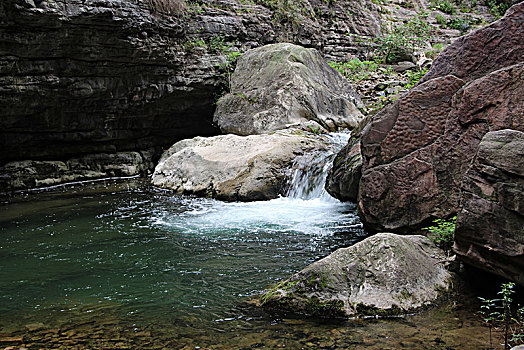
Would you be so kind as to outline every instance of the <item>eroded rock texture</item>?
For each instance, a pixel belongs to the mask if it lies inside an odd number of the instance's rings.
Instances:
[[[524,132],[512,130],[502,130],[487,133],[480,143],[476,157],[470,169],[466,172],[462,186],[462,194],[461,209],[457,218],[454,251],[469,263],[524,285]]]
[[[306,11],[315,11],[315,16],[308,16],[269,6],[246,4],[242,1],[192,1],[185,14],[173,15],[153,14],[147,1],[129,0],[98,0],[94,1],[72,0],[1,0],[0,5],[0,156],[0,166],[12,161],[31,160],[61,161],[87,154],[139,151],[151,148],[166,148],[177,140],[198,135],[211,135],[219,132],[212,122],[214,103],[223,83],[220,68],[232,45],[246,49],[284,40],[317,48],[330,57],[346,58],[360,49],[347,33],[376,34],[379,30],[378,14],[371,1],[335,3],[312,0],[307,2]]]
[[[434,303],[443,292],[451,287],[451,276],[440,261],[443,257],[440,250],[427,238],[422,236],[401,236],[390,233],[379,233],[347,248],[340,248],[333,253],[309,266],[278,285],[259,299],[264,307],[307,314],[317,317],[336,317],[404,314]]]
[[[270,135],[239,136],[231,134],[205,138],[199,137],[180,141],[164,153],[155,169],[152,180],[153,185],[172,190],[180,194],[194,194],[202,196],[234,201],[236,200],[247,201],[272,199],[283,193],[289,170],[296,157],[302,155],[307,151],[327,149],[327,143],[322,142],[319,137],[300,135],[289,132],[281,132]]]
[[[361,151],[363,158],[363,174],[360,182],[359,209],[361,218],[370,229],[404,231],[417,227],[435,217],[445,217],[457,212],[462,179],[472,160],[482,137],[489,131],[504,129],[524,130],[524,105],[521,100],[524,95],[524,24],[524,2],[514,6],[504,18],[453,43],[435,62],[434,66],[426,78],[406,95],[376,115],[370,124],[364,129],[361,141]]]
[[[231,80],[231,92],[224,96],[218,101],[214,120],[224,133],[233,133],[239,135],[246,135],[266,133],[311,121],[315,122],[326,131],[334,131],[347,128],[354,128],[363,117],[357,106],[360,102],[351,86],[342,75],[330,67],[318,51],[287,43],[269,45],[250,50],[240,58]]]

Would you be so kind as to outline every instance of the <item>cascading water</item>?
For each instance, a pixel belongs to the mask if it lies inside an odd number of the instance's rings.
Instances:
[[[325,137],[329,143],[328,151],[314,151],[297,158],[292,168],[292,174],[288,189],[286,196],[290,198],[309,200],[318,198],[324,201],[338,201],[329,195],[324,187],[328,173],[334,158],[340,149],[349,141],[350,133],[333,133]]]
[[[365,236],[357,216],[354,204],[340,202],[329,197],[323,190],[327,170],[337,150],[347,141],[348,134],[330,135],[331,151],[309,154],[297,159],[291,173],[289,195],[265,202],[231,203],[208,199],[174,195],[152,188],[140,178],[123,182],[103,181],[11,198],[0,207],[0,344],[10,347],[45,348],[91,348],[95,349],[138,348],[282,348],[321,348],[330,343],[341,349],[351,348],[369,338],[379,348],[383,348],[385,339],[405,339],[412,336],[414,326],[406,325],[406,332],[391,336],[399,325],[386,329],[381,324],[338,326],[314,323],[294,322],[277,324],[260,316],[258,312],[237,303],[243,299],[260,293],[271,284],[286,278],[338,248],[354,244]],[[434,322],[429,322],[424,332],[428,344],[441,335],[433,330]],[[446,322],[454,319],[454,315],[445,315]]]

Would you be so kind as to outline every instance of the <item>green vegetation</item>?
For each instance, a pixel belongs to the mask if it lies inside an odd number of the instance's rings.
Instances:
[[[202,38],[197,38],[187,41],[181,45],[186,52],[190,52],[196,48],[200,48],[204,49],[208,52],[224,57],[223,61],[217,65],[221,75],[224,79],[225,85],[223,93],[229,92],[231,87],[231,76],[236,67],[237,60],[241,56],[242,52],[234,46],[234,44],[225,40],[224,36],[220,35],[215,35],[206,39]]]
[[[261,304],[265,304],[279,294],[280,294],[279,290],[287,291],[291,290],[297,283],[297,281],[282,281],[278,283],[272,288],[267,292],[263,294],[260,298]]]
[[[288,22],[296,25],[300,24],[304,16],[314,17],[314,13],[310,12],[311,7],[308,3],[303,0],[254,0],[254,3],[262,5],[274,11],[273,20],[276,22]]]
[[[240,51],[233,49],[229,50],[231,51],[225,53],[225,61],[218,66],[221,72],[221,76],[225,79],[226,84],[225,93],[231,91],[231,87],[232,81],[231,82],[232,74],[236,67],[237,62],[242,53]]]
[[[502,18],[509,7],[508,4],[503,1],[492,0],[488,0],[487,2],[488,8],[489,6],[490,13],[494,15],[496,19]]]
[[[445,45],[441,43],[437,43],[432,46],[432,49],[425,51],[426,58],[427,57],[431,59],[435,59],[442,51],[445,47]]]
[[[408,77],[409,81],[409,83],[404,86],[404,88],[409,89],[413,88],[424,75],[428,72],[429,68],[426,68],[421,70],[415,71],[411,71],[411,70],[406,72],[406,76]]]
[[[445,0],[436,2],[435,3],[434,7],[439,10],[445,13],[452,15],[456,13],[456,9],[455,5],[451,2],[447,0]]]
[[[368,79],[370,75],[370,73],[378,71],[379,66],[376,62],[372,61],[360,61],[357,57],[347,62],[329,62],[329,65],[340,73],[345,77],[351,81],[355,83],[359,83],[360,81]]]
[[[439,25],[445,28],[455,29],[460,31],[465,32],[473,25],[481,23],[481,19],[477,18],[473,18],[468,15],[460,17],[454,17],[447,19],[439,13],[436,17],[436,20]]]
[[[438,246],[442,249],[449,255],[451,252],[453,244],[453,239],[456,223],[456,216],[448,220],[437,219],[432,222],[436,225],[424,229],[430,233],[429,238]]]
[[[444,27],[447,26],[447,19],[443,16],[444,15],[438,14],[436,16],[436,22],[440,25]]]
[[[490,343],[490,349],[493,349],[492,333],[493,329],[501,326],[504,334],[504,348],[508,349],[513,346],[524,344],[524,307],[520,307],[515,310],[512,307],[513,297],[515,284],[511,282],[502,284],[499,292],[497,294],[501,297],[494,299],[487,299],[479,297],[482,303],[479,313],[485,324],[489,327]]]
[[[384,34],[376,38],[367,38],[355,35],[356,40],[361,43],[370,47],[379,60],[384,63],[392,63],[397,61],[410,52],[414,51],[415,49],[424,47],[427,42],[433,37],[433,27],[428,23],[427,19],[428,15],[426,13],[417,15],[407,22],[397,25],[390,31],[383,29]]]

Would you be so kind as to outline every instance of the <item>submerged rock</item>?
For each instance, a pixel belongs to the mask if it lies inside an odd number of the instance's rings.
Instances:
[[[260,297],[260,305],[272,309],[279,309],[306,314],[317,317],[343,317],[350,316],[395,315],[407,313],[435,302],[443,292],[451,287],[451,275],[439,261],[444,258],[441,251],[425,236],[401,236],[390,233],[379,233],[347,248],[339,249],[327,257],[314,263],[291,277]]]
[[[361,102],[347,81],[336,71],[330,67],[318,51],[291,44],[282,43],[269,45],[247,51],[239,60],[231,81],[231,92],[218,101],[214,119],[224,133],[232,133],[240,135],[246,135],[266,133],[309,121],[314,121],[321,125],[323,129],[330,131],[355,127],[363,116],[356,106]]]
[[[155,169],[152,180],[153,185],[172,190],[180,194],[193,194],[225,200],[233,200],[247,201],[272,199],[283,193],[287,173],[296,157],[301,155],[310,150],[326,150],[328,145],[317,136],[308,136],[299,131],[294,132],[290,131],[269,135],[254,135],[250,136],[224,135],[206,138],[198,137],[181,141],[177,143],[164,153]]]
[[[524,286],[524,132],[509,130],[501,130],[487,133],[482,139],[474,162],[464,177],[462,188],[462,197],[461,208],[457,220],[454,251],[465,261],[475,266],[517,282]]]

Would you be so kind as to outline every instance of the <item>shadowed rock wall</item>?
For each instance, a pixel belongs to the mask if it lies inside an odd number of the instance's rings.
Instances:
[[[360,50],[347,33],[376,34],[379,30],[379,15],[371,1],[359,3],[328,3],[318,0],[304,1],[305,8],[296,14],[290,9],[249,4],[238,1],[192,1],[186,12],[178,15],[153,14],[146,1],[126,0],[3,0],[0,4],[0,167],[11,161],[32,160],[66,161],[73,157],[89,154],[147,150],[166,148],[183,138],[218,134],[212,120],[217,95],[224,89],[220,68],[231,49],[246,49],[280,41],[288,41],[319,49],[329,57],[347,58]]]

